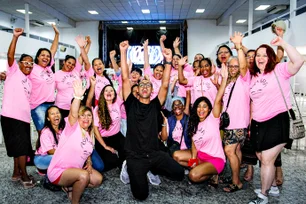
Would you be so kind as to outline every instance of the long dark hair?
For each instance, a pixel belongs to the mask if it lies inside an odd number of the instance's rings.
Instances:
[[[203,101],[207,104],[210,111],[208,113],[207,117],[211,112],[212,108],[212,104],[211,103],[207,97],[199,97],[194,103],[190,113],[190,116],[188,124],[188,136],[191,138],[197,132],[199,121],[200,123],[199,117],[197,113],[197,109],[199,104]]]
[[[44,129],[47,128],[51,131],[53,136],[56,143],[57,144],[58,144],[58,140],[56,136],[56,133],[50,121],[49,119],[48,121],[49,111],[52,108],[57,108],[59,112],[60,112],[59,108],[57,106],[53,105],[49,107],[48,107],[45,113],[45,120]],[[59,125],[59,130],[63,130],[65,127],[65,122],[61,114],[61,119]],[[39,149],[41,145],[40,140],[40,136],[39,134],[36,144],[36,149]]]
[[[104,97],[104,93],[106,88],[108,87],[112,87],[114,91],[114,98],[112,102],[113,103],[115,102],[117,98],[117,94],[113,86],[109,85],[106,85],[102,90],[100,94],[99,100],[98,103],[98,113],[99,121],[103,129],[104,129],[108,130],[112,123],[112,119],[109,112],[107,103]]]
[[[50,66],[51,64],[52,58],[52,54],[50,50],[46,48],[40,48],[37,52],[35,58],[34,62],[36,63],[34,64],[38,64],[38,58],[42,51],[47,51],[48,52],[50,56],[50,60],[47,66]]]
[[[113,85],[112,81],[107,74],[107,71],[105,69],[105,65],[104,68],[103,73],[102,73],[104,77],[108,80],[111,85],[112,87]],[[92,68],[94,66],[94,62],[97,60],[100,60],[104,66],[104,62],[99,58],[94,58],[92,61]],[[96,74],[94,74],[94,77],[96,77]]]
[[[233,55],[233,54],[230,48],[226,45],[221,45],[218,49],[216,54],[217,58],[216,59],[217,67],[221,68],[221,64],[222,64],[220,60],[218,58],[218,54],[221,48],[226,48],[229,52],[232,57]]]

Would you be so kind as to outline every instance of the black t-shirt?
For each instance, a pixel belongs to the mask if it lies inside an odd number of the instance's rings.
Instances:
[[[159,116],[161,108],[160,102],[157,96],[148,104],[143,104],[131,93],[128,97],[124,103],[125,105],[127,117],[127,131],[125,143],[125,150],[129,153],[145,153],[153,151],[158,149],[158,124]]]

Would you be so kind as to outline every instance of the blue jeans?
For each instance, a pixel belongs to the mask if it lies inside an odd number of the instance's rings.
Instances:
[[[47,169],[50,164],[51,160],[53,156],[54,155],[35,155],[34,159],[34,163],[37,168],[41,170],[47,170]]]
[[[100,172],[102,172],[104,168],[104,163],[103,161],[95,149],[94,149],[91,156],[92,163],[92,167],[96,170]]]
[[[34,109],[31,110],[31,116],[35,125],[37,131],[41,131],[43,129],[45,121],[45,114],[47,109],[52,105],[54,105],[51,103],[44,103],[38,106]]]

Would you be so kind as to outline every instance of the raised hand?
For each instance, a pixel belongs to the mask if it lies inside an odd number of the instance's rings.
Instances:
[[[164,50],[163,48],[163,52],[162,50],[163,55],[167,62],[168,60],[168,62],[172,61],[172,50],[167,48],[165,48]]]
[[[81,48],[85,46],[87,41],[85,39],[82,35],[77,35],[79,36],[76,36],[75,40],[79,46]]]
[[[85,41],[86,39],[87,44],[91,44],[91,39],[89,35],[87,36],[85,36]]]
[[[76,80],[73,82],[74,96],[78,97],[82,97],[84,94],[86,90],[86,87],[83,88],[82,83],[82,81],[80,80]]]
[[[177,48],[180,44],[180,39],[181,38],[177,37],[176,38],[173,42],[173,48]]]
[[[143,43],[143,47],[145,48],[148,48],[149,41],[147,40],[149,39],[145,40]]]
[[[15,37],[19,37],[21,34],[22,36],[22,34],[24,30],[21,28],[15,28],[13,32],[13,34]]]
[[[166,40],[166,35],[161,35],[160,40],[161,42],[162,40],[162,42]]]
[[[93,76],[90,77],[90,82],[91,86],[95,86],[96,84],[96,78]]]
[[[283,46],[284,42],[284,40],[280,37],[278,36],[276,37],[272,40],[270,44],[274,46]]]
[[[231,36],[230,39],[233,44],[237,45],[241,45],[242,44],[243,34],[239,32],[235,32],[234,35]]]
[[[127,50],[129,46],[129,42],[128,41],[124,41],[122,42],[121,42],[119,46],[121,51],[126,51]]]
[[[179,66],[183,66],[187,63],[188,57],[186,56],[182,58],[179,60]]]
[[[115,58],[116,52],[117,51],[113,50],[111,51],[110,52],[110,58],[113,59]]]
[[[284,32],[284,30],[280,27],[275,26],[274,31],[275,34],[280,37],[283,38]]]
[[[52,24],[52,26],[54,30],[55,34],[59,34],[59,30],[58,29],[55,25],[56,24]]]
[[[215,72],[213,79],[211,77],[210,79],[213,84],[218,88],[219,86],[218,82],[220,74],[219,72]]]
[[[222,62],[221,69],[221,73],[220,71],[222,78],[227,79],[228,77],[228,67],[223,63]]]

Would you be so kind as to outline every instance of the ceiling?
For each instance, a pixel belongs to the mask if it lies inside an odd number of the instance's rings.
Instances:
[[[215,19],[218,25],[228,25],[229,16],[232,15],[234,24],[239,19],[248,19],[249,0],[161,0],[0,0],[0,10],[20,18],[24,18],[24,14],[17,12],[16,9],[24,9],[25,2],[29,4],[29,10],[34,13],[30,15],[30,20],[37,20],[42,22],[51,21],[56,21],[59,27],[75,27],[77,21],[95,21],[100,20],[104,21],[119,20],[124,20],[128,21],[137,20],[166,20],[189,19]],[[291,0],[254,0],[253,5],[254,9],[258,6],[263,4],[274,5],[289,5]],[[271,15],[264,11],[254,11],[253,20],[254,24],[259,23],[270,18],[274,18],[278,15]],[[306,0],[297,0],[297,7],[305,4]],[[195,13],[197,8],[205,9],[205,13],[199,14]],[[151,14],[143,14],[140,9],[149,9]],[[94,10],[98,12],[98,15],[89,14],[87,10]],[[247,26],[247,22],[240,24]]]

